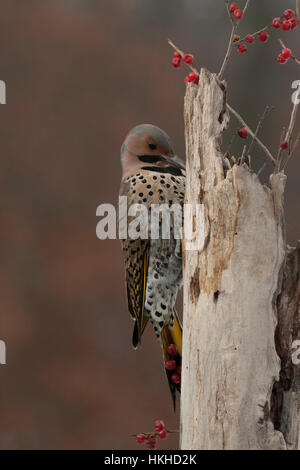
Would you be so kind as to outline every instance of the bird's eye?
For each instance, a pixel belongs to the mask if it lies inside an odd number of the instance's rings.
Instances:
[[[150,149],[153,150],[157,148],[157,147],[154,143],[150,143],[148,144]]]

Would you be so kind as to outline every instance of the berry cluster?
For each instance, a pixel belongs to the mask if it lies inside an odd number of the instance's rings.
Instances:
[[[230,11],[233,15],[236,20],[240,20],[242,19],[244,14],[242,9],[240,9],[236,3],[232,3],[229,8]]]
[[[173,383],[177,385],[181,383],[181,371],[180,356],[179,356],[177,348],[175,344],[170,344],[167,348],[167,352],[170,358],[170,359],[165,362],[165,366],[167,374],[170,379]]]
[[[297,0],[296,5],[297,14],[291,9],[286,9],[281,16],[273,18],[269,25],[267,25],[254,33],[247,35],[241,38],[236,32],[239,25],[238,21],[244,17],[249,5],[247,1],[243,10],[238,6],[238,2],[229,4],[228,0],[225,1],[230,17],[232,28],[229,45],[219,73],[217,76],[218,80],[222,81],[231,54],[234,49],[243,55],[247,50],[248,46],[256,42],[266,43],[269,39],[272,31],[292,31],[298,27],[300,22],[299,5],[299,0]],[[294,127],[297,109],[297,104],[295,104],[292,113],[288,130],[283,132],[277,159],[280,162],[278,168],[282,167],[284,169],[295,148],[299,142],[299,138],[295,141],[294,148],[291,144],[291,136]],[[175,68],[179,68],[183,61],[192,72],[183,80],[187,83],[192,82],[199,85],[199,74],[197,70],[193,65],[194,59],[191,54],[185,54],[169,39],[169,44],[176,51],[172,63]],[[262,148],[264,152],[273,163],[276,163],[276,159],[267,148],[257,137],[257,133],[266,114],[267,108],[257,127],[256,133],[253,133],[247,126],[242,118],[233,108],[228,105],[229,111],[245,126],[237,130],[237,135],[243,139],[247,139],[250,134],[253,139],[248,149],[248,152],[254,141]],[[175,388],[180,389],[181,375],[181,362],[176,362],[177,357],[167,357],[165,360],[165,366],[168,377],[171,390]],[[281,64],[285,64],[291,59],[300,66],[300,61],[284,43],[280,38],[281,51],[276,60]],[[288,151],[286,161],[282,156],[282,151]],[[242,161],[244,155],[247,150],[247,146],[244,146]],[[229,155],[227,151],[225,155]]]
[[[194,56],[191,54],[185,54],[178,52],[180,51],[175,51],[173,57],[173,59],[171,63],[174,68],[178,68],[180,67],[182,62],[183,62],[188,65],[189,65],[193,64],[194,60]],[[189,75],[185,77],[184,82],[187,83],[191,82],[197,85],[199,84],[199,75],[194,71],[192,71]]]
[[[260,33],[256,33],[258,41],[262,43],[263,43],[267,42],[270,36],[268,32],[266,31],[261,31]],[[255,35],[256,34],[249,34],[242,40],[249,44],[253,44],[254,43],[256,38]],[[247,45],[243,43],[237,47],[237,51],[241,53],[243,53],[247,51]]]
[[[286,9],[288,10],[285,10],[282,16],[274,18],[272,22],[272,26],[276,29],[280,29],[280,28],[284,31],[289,31],[292,29],[296,28],[299,24],[299,20],[296,16],[295,12],[290,9]]]
[[[245,53],[247,50],[247,44],[254,44],[256,37],[259,42],[263,43],[267,42],[270,36],[269,32],[267,30],[271,28],[280,29],[284,31],[289,31],[295,29],[299,24],[299,20],[296,16],[295,12],[290,9],[284,11],[283,16],[274,18],[271,25],[266,26],[264,29],[253,34],[249,34],[242,39],[236,35],[234,37],[233,42],[237,42],[237,51],[240,53]],[[278,62],[284,64],[292,56],[291,51],[287,50],[291,53],[289,54],[288,52],[282,53],[278,56]],[[238,7],[234,2],[230,7],[230,11],[233,11],[233,15]]]
[[[174,53],[172,62],[171,62],[174,68],[179,68],[181,65],[181,61],[182,61],[187,64],[192,64],[194,60],[194,59],[193,55],[189,54],[185,54],[181,55],[180,52],[176,51]]]
[[[280,54],[278,56],[277,61],[282,64],[285,64],[289,59],[292,55],[292,53],[290,49],[286,48],[284,48]]]
[[[184,78],[184,83],[188,83],[191,82],[195,84],[196,85],[200,84],[199,83],[199,75],[197,73],[193,72],[192,71],[189,75]]]
[[[164,422],[161,420],[156,420],[155,423],[155,428],[154,426],[155,431],[150,433],[142,433],[135,436],[136,442],[141,444],[142,443],[146,443],[147,447],[152,450],[154,450],[158,448],[158,438],[162,439],[166,439],[169,435],[167,430],[166,430]]]

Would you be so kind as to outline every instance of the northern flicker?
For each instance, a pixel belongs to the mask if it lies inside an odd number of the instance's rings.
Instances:
[[[170,222],[170,238],[163,239],[160,232],[159,239],[151,239],[150,229],[148,239],[137,238],[133,239],[128,238],[121,240],[125,259],[128,309],[135,322],[132,341],[135,349],[141,341],[141,337],[149,320],[150,320],[163,351],[164,365],[175,409],[176,400],[176,390],[180,391],[180,379],[182,344],[182,328],[174,307],[178,291],[182,283],[182,269],[181,240],[174,237],[174,220]],[[122,182],[121,180],[120,196],[126,196],[128,208],[133,204],[143,204],[149,213],[152,204],[178,205],[183,206],[185,187],[185,166],[174,153],[168,135],[158,127],[148,124],[135,126],[128,134],[121,148]]]

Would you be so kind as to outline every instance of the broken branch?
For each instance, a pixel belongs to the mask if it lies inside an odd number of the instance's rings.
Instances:
[[[242,125],[248,129],[249,133],[261,148],[269,159],[274,165],[276,164],[276,160],[268,149],[255,134],[250,128],[237,111],[235,111],[227,102],[227,107],[230,112],[239,120]]]

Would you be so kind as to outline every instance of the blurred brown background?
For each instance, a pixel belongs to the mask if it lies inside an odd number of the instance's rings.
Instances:
[[[7,365],[0,366],[0,447],[4,449],[92,449],[119,449],[138,448],[130,434],[152,429],[154,419],[164,419],[170,428],[178,428],[178,414],[174,415],[161,362],[161,354],[150,329],[146,332],[142,350],[134,352],[131,347],[132,323],[127,312],[125,297],[123,263],[119,241],[101,241],[96,238],[96,207],[103,202],[116,203],[120,179],[119,148],[128,130],[136,124],[148,122],[158,125],[168,132],[178,153],[184,156],[183,105],[185,71],[172,69],[170,62],[172,55],[166,40],[169,36],[183,49],[197,56],[197,64],[218,72],[226,49],[230,28],[222,0],[120,0],[110,1],[88,0],[2,0],[0,19],[1,52],[0,57],[0,78],[7,83],[7,104],[1,107],[1,197],[0,338],[7,343]],[[300,53],[299,29],[293,33],[274,33],[268,44],[254,44],[244,56],[234,53],[227,75],[229,100],[254,128],[266,103],[275,107],[263,127],[262,138],[275,153],[278,144],[280,129],[288,121],[291,108],[292,81],[300,78],[300,67],[291,61],[283,67],[276,62],[279,46],[276,38],[283,35],[286,42]],[[293,243],[300,237],[299,198],[300,151],[289,165],[286,204],[288,242]],[[240,31],[245,33],[254,32],[295,2],[285,0],[261,0],[252,4]],[[254,167],[258,168],[264,162],[262,152],[257,148],[253,153]],[[177,437],[161,442],[161,448],[177,448]],[[234,152],[241,151],[241,142],[235,141]],[[233,131],[239,126],[232,121]]]

